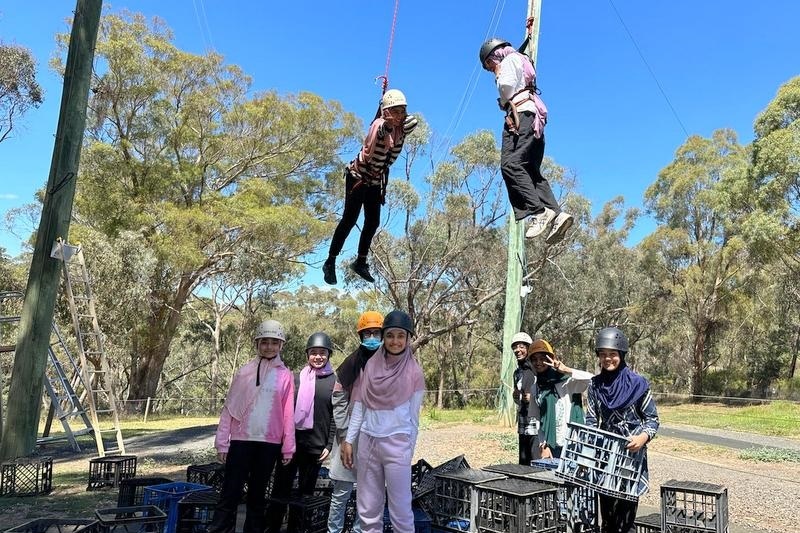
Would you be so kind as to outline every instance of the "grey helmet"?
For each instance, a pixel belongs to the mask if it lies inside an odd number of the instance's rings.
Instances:
[[[615,327],[607,327],[600,330],[597,334],[595,341],[595,352],[604,349],[616,350],[622,356],[626,355],[629,349],[629,345],[628,340],[624,333],[619,329]]]
[[[481,65],[485,67],[485,63],[486,59],[490,56],[493,51],[500,47],[511,46],[510,42],[500,39],[496,38],[492,38],[483,43],[480,49],[479,54],[479,58]]]
[[[271,320],[266,320],[259,324],[256,329],[254,335],[254,342],[261,338],[274,338],[285,342],[286,338],[285,331],[280,322],[270,319]]]
[[[399,310],[393,310],[384,317],[382,329],[383,332],[391,328],[399,328],[408,331],[410,335],[414,336],[414,326],[411,317],[403,311]]]
[[[306,352],[312,348],[324,348],[328,350],[329,356],[333,350],[333,346],[330,337],[326,333],[322,332],[316,332],[311,335],[308,339],[306,346]]]

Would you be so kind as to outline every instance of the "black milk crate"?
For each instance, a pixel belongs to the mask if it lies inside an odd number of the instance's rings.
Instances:
[[[530,466],[513,463],[506,463],[504,464],[496,464],[483,467],[484,471],[499,473],[511,478],[532,479],[533,475],[541,473],[545,469],[538,467]]]
[[[96,519],[47,518],[41,518],[29,521],[6,530],[5,533],[97,533],[98,523]]]
[[[422,480],[433,468],[427,461],[423,459],[419,459],[416,463],[412,465],[411,470],[411,483],[412,493],[414,493]]]
[[[224,482],[224,465],[218,462],[214,462],[205,464],[188,466],[186,472],[186,481],[190,483],[197,483],[213,487],[217,492],[221,492]]]
[[[32,457],[23,457],[4,462],[0,466],[0,496],[31,496],[49,493],[52,489],[52,458],[48,456],[36,456]]]
[[[95,511],[98,521],[98,528],[100,533],[163,533],[166,524],[167,516],[161,509],[152,505],[99,509]]]
[[[635,520],[636,533],[661,533],[661,515],[658,513],[653,513],[644,516],[638,517]]]
[[[412,492],[412,498],[418,498],[434,490],[435,480],[435,475],[449,472],[461,469],[469,468],[469,464],[463,455],[459,455],[433,468],[422,476],[417,485],[416,490]]]
[[[137,457],[134,455],[121,455],[119,456],[109,456],[90,459],[89,464],[89,478],[87,490],[94,490],[109,487],[111,488],[118,487],[121,480],[135,477],[137,465]]]
[[[320,468],[315,484],[315,487],[313,493],[314,496],[325,496],[330,498],[333,488],[333,480],[330,479],[329,474],[329,469],[324,466]]]
[[[474,531],[474,527],[470,527],[475,521],[478,505],[476,487],[480,483],[505,479],[506,475],[475,469],[466,468],[435,474],[433,513],[433,521],[438,526],[460,531],[465,529]]]
[[[213,518],[216,507],[220,500],[220,494],[215,491],[204,491],[202,492],[192,492],[185,496],[178,502],[176,532],[179,533],[206,533],[207,528]]]
[[[414,515],[414,533],[431,533],[432,522],[431,518],[427,512],[421,508],[416,506],[412,506],[412,510]],[[383,533],[392,533],[394,532],[388,507],[387,505],[384,510],[383,527]]]
[[[596,428],[578,424],[569,423],[569,432],[558,467],[555,471],[556,475],[570,483],[589,487],[602,494],[631,501],[638,501],[640,495],[644,492],[645,486],[641,481],[642,467],[645,455],[644,449],[634,453],[625,448],[629,442],[626,437]]]
[[[555,487],[557,491],[557,500],[561,529],[567,531],[589,531],[591,527],[595,527],[598,520],[597,496],[596,492],[588,487],[569,483],[557,476],[554,470],[546,469],[530,474],[529,479]]]
[[[346,504],[345,509],[345,513],[342,532],[347,533],[351,532],[357,513],[357,488],[354,487]]]
[[[289,511],[287,514],[296,513],[300,518],[297,531],[299,533],[323,533],[327,531],[327,525],[330,503],[330,498],[323,496],[299,496],[294,492],[287,498],[269,498],[267,503],[279,503],[284,505],[288,505]]]
[[[685,481],[669,480],[661,485],[661,524],[663,533],[728,533],[728,505],[727,488],[717,485],[693,481]]]
[[[139,506],[143,504],[144,496],[144,489],[147,487],[172,482],[173,480],[162,477],[134,477],[121,480],[119,483],[119,491],[117,503],[117,507],[122,507]]]
[[[558,512],[556,498],[557,489],[550,485],[522,479],[509,478],[501,480],[485,482],[476,486],[478,504],[476,530],[480,533],[556,533],[558,526]]]

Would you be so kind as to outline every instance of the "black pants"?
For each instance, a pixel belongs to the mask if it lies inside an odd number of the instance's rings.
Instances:
[[[208,533],[233,533],[235,529],[237,509],[245,481],[248,486],[246,505],[246,517],[243,529],[243,533],[264,533],[264,518],[266,503],[266,490],[267,482],[276,463],[281,458],[281,445],[272,443],[241,441],[231,441],[225,465],[225,478],[219,503],[215,510],[214,518],[208,528]]]
[[[539,445],[538,436],[534,435],[527,435],[519,434],[519,464],[530,466],[533,460],[541,458],[541,452]]]
[[[505,126],[502,135],[501,158],[501,171],[516,220],[521,220],[531,215],[542,213],[546,206],[559,214],[560,209],[549,183],[542,175],[540,170],[544,155],[545,145],[544,135],[537,140],[534,136],[533,123],[534,113],[525,111],[519,113],[519,134],[513,134]]]
[[[638,502],[620,499],[600,494],[599,497],[599,507],[602,524],[601,533],[636,533],[635,521],[638,507]]]
[[[319,460],[320,453],[310,453],[302,451],[297,451],[288,465],[277,464],[275,480],[272,490],[272,498],[285,498],[290,494],[295,476],[298,475],[298,491],[300,495],[313,495],[321,464]],[[267,533],[280,533],[283,519],[287,505],[272,501],[267,510]],[[300,517],[296,508],[292,508],[289,513],[287,533],[295,533],[299,530]]]
[[[381,200],[381,187],[377,185],[367,185],[366,182],[361,182],[346,170],[346,189],[344,209],[342,217],[334,232],[329,249],[329,256],[338,256],[341,251],[350,232],[357,222],[362,206],[364,210],[364,220],[358,247],[358,255],[365,256],[369,253],[372,240],[380,224]]]

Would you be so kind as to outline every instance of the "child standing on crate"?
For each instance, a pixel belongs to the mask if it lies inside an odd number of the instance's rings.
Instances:
[[[384,509],[387,495],[389,512],[394,533],[414,533],[414,517],[412,509],[411,478],[411,463],[418,432],[420,410],[424,396],[424,378],[421,368],[412,354],[411,341],[414,331],[412,320],[405,312],[394,310],[385,317],[383,324],[383,345],[367,363],[354,387],[353,394],[354,406],[346,439],[342,447],[342,462],[347,468],[357,465],[357,506],[363,533],[382,533]],[[353,458],[353,444],[358,440],[357,457]]]
[[[356,470],[352,467],[346,469],[341,460],[340,446],[344,443],[349,426],[352,409],[351,394],[354,385],[367,363],[382,344],[383,314],[370,310],[362,313],[357,322],[356,329],[360,344],[339,366],[336,371],[336,381],[332,395],[334,419],[337,433],[330,459],[330,478],[333,482],[328,523],[328,533],[342,533],[346,519],[347,504],[350,499],[356,480]],[[361,533],[360,520],[356,511],[350,529],[351,533]]]
[[[268,521],[267,533],[280,533],[287,505],[279,501],[293,493],[292,486],[296,475],[298,479],[298,492],[300,496],[313,496],[322,462],[327,459],[332,448],[336,429],[333,419],[332,392],[334,387],[335,377],[329,359],[334,347],[330,338],[325,332],[316,332],[308,338],[306,347],[307,363],[295,378],[295,387],[296,393],[294,415],[296,450],[292,459],[287,465],[277,464],[274,483],[271,494],[272,499],[267,511]],[[299,530],[301,518],[299,509],[293,506],[289,512],[287,533],[295,533]]]
[[[538,442],[542,459],[559,458],[566,440],[569,422],[584,424],[584,415],[582,393],[587,390],[593,375],[588,372],[570,368],[558,358],[550,344],[545,339],[536,339],[529,348],[529,357],[536,375],[536,401],[540,415]]]
[[[518,332],[512,336],[511,347],[517,361],[518,367],[513,374],[514,386],[512,396],[517,406],[517,420],[519,455],[519,464],[530,466],[532,461],[541,457],[541,451],[539,446],[538,435],[540,419],[538,405],[536,401],[536,375],[529,357],[529,349],[533,341],[526,332]]]
[[[617,327],[607,327],[599,331],[596,337],[595,348],[601,371],[592,380],[588,390],[588,407],[586,415],[586,425],[595,427],[627,437],[629,441],[626,449],[632,452],[642,451],[644,456],[638,496],[648,490],[648,475],[646,451],[646,444],[654,438],[659,427],[658,413],[647,380],[627,367],[625,360],[629,345],[626,336]],[[636,533],[635,519],[639,502],[625,500],[599,494],[599,507],[602,524],[602,533]]]
[[[294,399],[293,376],[281,360],[280,353],[286,339],[283,326],[275,320],[266,320],[257,327],[254,336],[256,357],[239,369],[234,377],[223,407],[215,440],[219,461],[225,464],[225,477],[219,503],[208,529],[208,533],[234,533],[237,509],[244,484],[247,483],[246,517],[242,533],[263,533],[266,502],[265,494],[268,478],[278,460],[287,465],[295,452]]]

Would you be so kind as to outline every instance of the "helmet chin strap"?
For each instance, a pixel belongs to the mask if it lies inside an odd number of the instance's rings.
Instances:
[[[263,360],[266,359],[269,365],[279,354],[274,355],[273,357],[269,357],[263,356],[259,353],[259,359],[257,367],[256,378],[256,387],[260,386],[260,367]]]

